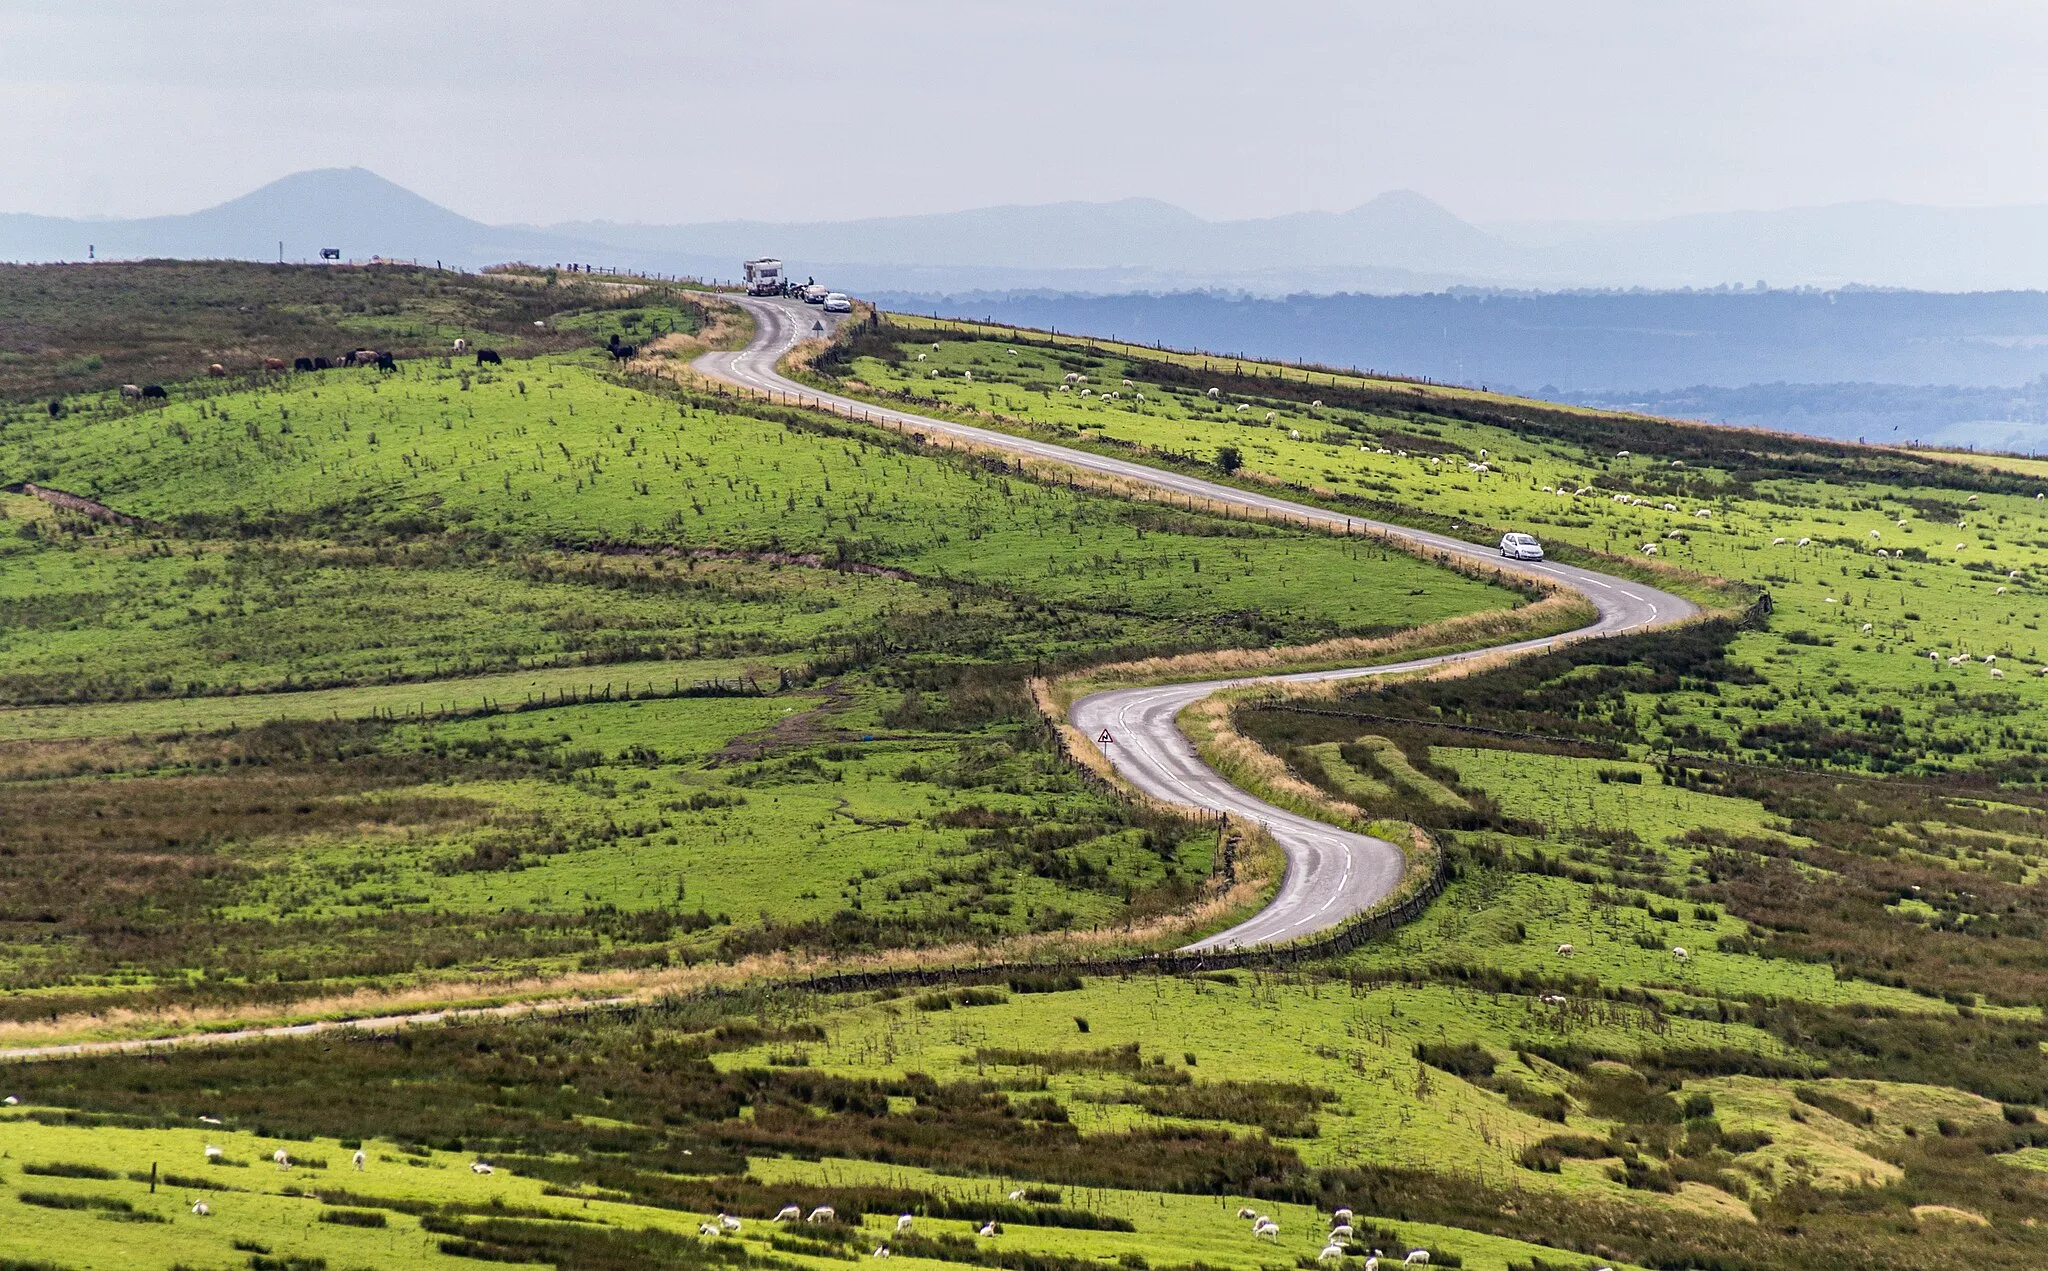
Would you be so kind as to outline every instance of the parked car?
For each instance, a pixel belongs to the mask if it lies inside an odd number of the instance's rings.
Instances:
[[[1544,551],[1536,538],[1524,532],[1511,532],[1504,535],[1500,542],[1501,555],[1509,559],[1524,560],[1544,560]]]
[[[835,313],[850,313],[852,309],[850,298],[843,293],[834,292],[827,295],[823,303],[824,312]]]
[[[823,304],[830,293],[823,285],[811,284],[800,289],[801,298],[808,304]]]

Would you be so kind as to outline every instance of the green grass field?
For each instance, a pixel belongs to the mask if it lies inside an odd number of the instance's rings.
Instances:
[[[1456,676],[1351,684],[1309,701],[1246,692],[1228,721],[1322,792],[1435,837],[1451,880],[1420,920],[1344,956],[1286,969],[1165,978],[1013,973],[974,983],[824,997],[773,984],[772,969],[1001,950],[1148,947],[1217,890],[1215,827],[1134,810],[1101,793],[1056,754],[1022,681],[1140,657],[1376,635],[1525,599],[1370,545],[1039,483],[990,459],[924,450],[894,434],[617,375],[595,345],[700,326],[715,298],[626,293],[546,310],[546,338],[492,372],[411,356],[400,370],[178,384],[170,406],[131,410],[80,381],[60,419],[14,395],[0,412],[0,478],[72,490],[146,522],[126,527],[0,493],[0,1022],[11,1043],[204,1027],[409,1001],[675,989],[626,1011],[502,1018],[0,1068],[0,1256],[60,1267],[820,1267],[892,1257],[995,1271],[1361,1271],[1372,1248],[1478,1271],[2028,1269],[2047,1264],[2048,842],[2036,580],[2048,535],[2038,467],[1758,437],[1293,368],[893,319],[818,363],[838,387],[1222,477],[1356,512],[1471,535],[1532,528],[1558,555],[1658,577],[1717,603],[1769,590],[1769,616],[1580,644]],[[432,317],[428,276],[376,320],[437,339],[489,323]],[[835,1206],[842,1221],[779,1229],[785,1204]],[[119,297],[96,295],[76,330],[112,324]],[[1319,1263],[1337,1205],[1356,1229]],[[1241,1207],[1279,1220],[1277,1240],[1254,1239]],[[743,1229],[699,1236],[721,1210]]]

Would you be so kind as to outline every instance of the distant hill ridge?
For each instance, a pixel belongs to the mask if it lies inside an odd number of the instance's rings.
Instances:
[[[276,260],[314,259],[324,246],[357,260],[378,255],[472,267],[514,258],[548,262],[576,260],[724,278],[747,256],[775,253],[798,270],[854,289],[916,291],[1035,288],[1098,293],[1220,287],[1260,294],[1426,291],[1459,286],[1545,289],[1710,286],[1766,280],[1777,286],[1859,284],[1953,291],[2048,287],[2048,206],[1948,209],[1875,202],[1634,222],[1469,223],[1414,191],[1392,191],[1346,212],[1303,212],[1258,219],[1211,221],[1154,199],[999,206],[925,215],[782,223],[739,221],[667,225],[588,221],[545,226],[494,226],[452,212],[363,168],[298,172],[214,207],[180,215],[103,221],[0,212],[0,260],[84,260],[89,247],[102,257],[166,256]]]

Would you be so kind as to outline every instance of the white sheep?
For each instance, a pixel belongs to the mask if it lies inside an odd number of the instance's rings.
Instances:
[[[291,1161],[287,1149],[279,1148],[274,1153],[272,1159],[281,1170],[290,1168]]]
[[[928,355],[925,353],[921,352],[917,356],[917,361],[925,361]]]
[[[1867,634],[1873,632],[1873,624],[1865,621],[1860,628],[1861,632]]]
[[[1771,546],[1777,546],[1786,544],[1787,539],[1781,536],[1773,538]]]
[[[1995,589],[1995,595],[2003,595],[2007,594],[2007,588],[2003,586],[2000,586]]]
[[[1881,533],[1877,530],[1873,529],[1869,531],[1869,537],[1873,540],[1877,540],[1881,538]]]
[[[1241,1220],[1255,1220],[1258,1216],[1255,1210],[1248,1207],[1241,1207],[1237,1213],[1237,1218]],[[1022,1193],[1013,1193],[1011,1198],[1016,1199]]]
[[[1812,541],[1810,537],[1802,537],[1797,541],[1796,546],[1802,548],[1810,546]]]
[[[978,1231],[978,1235],[984,1238],[992,1238],[1000,1234],[1000,1229],[997,1223],[991,1220],[983,1225]]]
[[[1994,667],[1989,670],[1990,678],[2001,680],[2005,677],[2001,669]]]
[[[1556,994],[1545,994],[1539,999],[1542,1004],[1550,1006],[1563,1006],[1568,1000],[1564,995]]]
[[[1630,457],[1631,453],[1629,450],[1624,449],[1617,452],[1617,458],[1625,459]]]
[[[821,1205],[812,1210],[806,1217],[806,1221],[812,1223],[830,1222],[836,1220],[836,1212],[833,1207]]]
[[[484,1176],[494,1175],[495,1171],[494,1167],[484,1161],[476,1161],[471,1164],[470,1169],[473,1175]]]
[[[1430,1261],[1429,1251],[1425,1249],[1417,1249],[1412,1251],[1403,1259],[1404,1265],[1414,1265],[1427,1266]],[[1675,466],[1678,461],[1673,461]]]
[[[1277,412],[1268,410],[1264,416],[1264,421],[1270,423],[1277,419]]]
[[[1295,440],[1300,440],[1302,435],[1299,431],[1290,429],[1289,434],[1290,439]]]
[[[1661,509],[1668,512],[1675,512],[1679,510],[1676,503],[1666,502],[1661,505]]]
[[[206,1143],[203,1150],[205,1159],[210,1163],[219,1162],[224,1156],[223,1149],[216,1145]]]
[[[1319,1262],[1342,1261],[1346,1252],[1341,1244],[1331,1243],[1323,1248],[1316,1257]]]
[[[1657,544],[1653,543],[1645,543],[1642,549],[1646,555],[1655,555],[1659,554],[1659,548]]]
[[[1354,1236],[1354,1230],[1349,1224],[1340,1224],[1333,1227],[1329,1235],[1330,1240],[1334,1242],[1340,1240],[1348,1241]]]
[[[1237,409],[1237,413],[1243,414],[1250,409],[1249,404],[1241,404]]]
[[[214,1126],[219,1126],[223,1124],[221,1119],[205,1115],[202,1115],[197,1118],[201,1123]]]
[[[1213,400],[1220,398],[1220,389],[1216,388],[1212,388],[1207,391],[1207,397]]]
[[[210,1207],[205,1201],[201,1200],[193,1203],[190,1210],[191,1214],[195,1216],[205,1217],[210,1215]]]
[[[1332,1214],[1333,1222],[1340,1226],[1350,1223],[1354,1215],[1353,1210],[1347,1207],[1338,1207]]]
[[[700,1236],[707,1237],[717,1237],[720,1233],[719,1228],[713,1223],[705,1222],[700,1224],[698,1230]]]
[[[1690,956],[1687,950],[1682,947],[1675,946],[1671,949],[1671,953],[1675,960],[1682,962],[1688,961]]]
[[[1948,664],[1952,667],[1968,662],[1970,658],[1968,654],[1961,654],[1948,657]]]
[[[1280,1236],[1280,1226],[1269,1218],[1255,1226],[1253,1233],[1255,1239],[1263,1237],[1271,1240],[1277,1243]]]
[[[1321,399],[1315,399],[1310,404],[1312,410],[1320,410],[1323,406]]]
[[[1889,559],[1889,554],[1883,547],[1876,550],[1876,556],[1880,559]]]
[[[1995,663],[1997,659],[1997,655],[1993,654],[1989,654],[1984,656],[1982,660],[1987,665]]]
[[[2016,580],[2020,578],[2021,574],[2020,570],[2015,569],[2008,572],[2008,576],[2009,580]]]
[[[467,349],[467,339],[457,338],[452,342],[452,351],[459,354]]]
[[[1966,498],[1965,503],[1974,503],[1978,501],[1978,495],[1972,494]]]
[[[1575,950],[1574,945],[1570,943],[1562,943],[1557,946],[1556,951],[1557,955],[1562,956],[1570,956],[1574,954]]]
[[[787,1222],[794,1222],[800,1220],[802,1213],[800,1206],[793,1204],[782,1207],[776,1214],[773,1221],[778,1223]]]
[[[881,1244],[874,1249],[871,1255],[874,1258],[887,1258],[891,1256],[891,1252],[886,1244]]]
[[[366,1167],[366,1153],[362,1150],[358,1149],[354,1154],[352,1160],[353,1168],[357,1171],[364,1171]]]
[[[17,1096],[9,1095],[4,1100],[0,1100],[0,1104],[10,1107],[18,1106],[19,1100]]]
[[[741,1231],[743,1227],[742,1220],[737,1217],[721,1212],[718,1216],[718,1221],[721,1227],[725,1232],[735,1234]]]
[[[898,1217],[895,1229],[899,1235],[912,1231],[914,1224],[914,1217],[906,1213]]]

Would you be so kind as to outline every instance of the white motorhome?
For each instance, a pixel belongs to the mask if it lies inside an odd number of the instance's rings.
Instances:
[[[784,295],[787,285],[781,260],[772,258],[763,258],[743,262],[747,294],[752,296]]]

